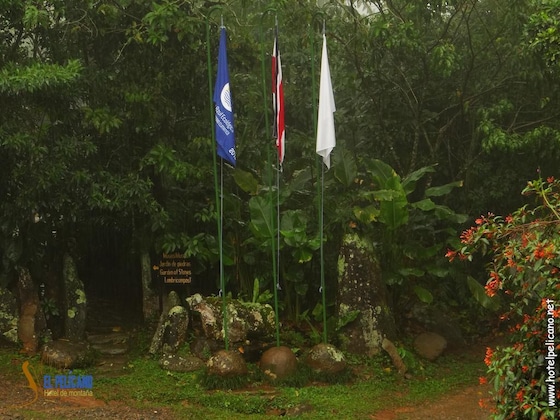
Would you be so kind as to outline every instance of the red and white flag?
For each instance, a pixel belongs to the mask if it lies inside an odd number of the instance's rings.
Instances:
[[[285,134],[284,111],[284,98],[281,61],[278,45],[278,31],[276,27],[272,60],[272,96],[274,117],[273,128],[273,136],[276,140],[276,144],[278,152],[278,161],[281,166],[283,162],[285,153]]]

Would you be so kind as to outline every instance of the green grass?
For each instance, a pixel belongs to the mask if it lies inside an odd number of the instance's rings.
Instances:
[[[341,383],[320,382],[311,375],[306,386],[300,386],[298,381],[274,384],[259,375],[256,367],[251,365],[248,381],[249,385],[239,390],[208,390],[203,385],[203,373],[169,373],[161,369],[157,361],[143,356],[136,356],[117,378],[97,376],[95,368],[83,372],[94,376],[94,397],[107,401],[118,400],[137,407],[166,407],[173,410],[177,419],[229,419],[242,417],[248,419],[264,419],[284,413],[304,419],[357,418],[367,418],[376,411],[392,407],[416,405],[436,398],[465,386],[478,384],[477,378],[483,374],[485,366],[482,361],[467,357],[444,356],[435,362],[422,362],[414,375],[408,379],[396,375],[385,357],[370,359],[353,358],[349,368],[354,374],[349,376]],[[25,381],[21,372],[21,363],[26,359],[11,349],[0,349],[0,375],[11,379]],[[38,358],[29,361],[33,366],[40,366],[38,373],[65,373],[41,365]],[[32,417],[31,410],[26,410],[25,418]],[[39,413],[33,418],[41,418]]]

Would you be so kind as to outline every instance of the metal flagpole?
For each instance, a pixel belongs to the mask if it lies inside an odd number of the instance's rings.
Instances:
[[[263,100],[263,105],[265,121],[265,134],[268,141],[271,137],[268,115],[269,109],[267,98],[264,45],[263,22],[266,15],[270,12],[275,12],[275,9],[270,8],[261,13],[261,23],[260,28],[261,42],[261,61]],[[271,236],[271,248],[274,302],[276,333],[276,345],[280,345],[279,321],[278,296],[277,289],[279,282],[277,264],[276,243]],[[266,145],[268,168],[269,195],[270,199],[271,215],[271,221],[274,221],[274,215],[272,179],[272,173],[273,167],[270,149],[270,145],[267,141]],[[279,226],[277,223],[276,230],[279,236]]]
[[[275,284],[273,284],[275,305],[276,321],[276,326],[277,346],[280,346],[279,331],[278,300],[278,290],[280,290],[280,173],[282,170],[280,156],[277,152],[276,183],[276,190],[277,194],[276,207],[276,250],[275,273]],[[278,42],[278,19],[276,14],[275,19],[275,32],[276,42]],[[281,133],[277,133],[278,138]],[[276,141],[281,141],[279,137]],[[273,117],[278,118],[275,114]],[[280,92],[276,92],[277,96]]]
[[[323,241],[324,219],[324,173],[325,171],[324,166],[326,165],[321,164],[321,185],[320,208],[320,267],[320,289],[322,298],[322,302],[323,328],[323,341],[326,345],[327,341],[327,331],[326,308],[326,292],[325,283],[324,260],[324,245]]]
[[[321,165],[321,187],[320,210],[320,247],[321,269],[321,289],[323,314],[323,341],[326,345],[327,341],[327,331],[326,308],[326,291],[325,284],[324,261],[324,244],[323,240],[324,220],[324,168],[324,164],[320,163]],[[323,35],[327,34],[326,33],[325,24],[325,20],[323,20]]]
[[[213,168],[217,224],[219,248],[219,263],[220,291],[223,301],[223,317],[225,349],[228,350],[229,346],[229,338],[227,332],[227,320],[225,296],[225,290],[223,266],[223,234],[222,229],[223,223],[223,212],[222,208],[223,198],[222,189],[223,191],[223,159],[220,159],[220,172],[221,176],[220,191],[218,184],[217,161],[215,146],[216,147],[215,119],[213,103],[212,66],[210,44],[210,29],[209,18],[212,13],[221,8],[213,8],[208,13],[206,21],[207,49],[207,63],[208,75],[210,120],[213,151]],[[220,23],[223,28],[223,16]]]
[[[327,343],[326,301],[326,292],[324,274],[324,259],[323,232],[324,222],[323,217],[324,195],[324,165],[320,157],[316,155],[316,162],[317,174],[321,176],[320,183],[317,179],[317,193],[319,197],[318,213],[319,223],[320,251],[320,285],[319,292],[321,293],[323,328],[323,343]],[[313,24],[316,17],[323,14],[323,12],[318,12],[312,18],[309,35],[310,39],[312,75],[312,98],[314,130],[315,139],[317,137],[317,99],[315,69],[314,32]],[[325,31],[325,22],[323,18],[323,34]]]
[[[223,327],[224,331],[224,336],[225,350],[228,350],[229,346],[228,321],[227,310],[227,306],[225,284],[223,257],[223,202],[224,198],[223,193],[223,175],[224,159],[220,159],[220,220],[219,241],[220,263],[220,291],[222,298]]]

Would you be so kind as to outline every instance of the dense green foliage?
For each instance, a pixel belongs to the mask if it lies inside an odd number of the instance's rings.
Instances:
[[[0,253],[0,285],[10,284],[15,265],[28,265],[39,278],[42,267],[67,250],[86,255],[100,234],[118,237],[125,253],[180,251],[193,259],[194,285],[217,293],[218,240],[216,230],[211,129],[207,51],[214,69],[217,50],[217,32],[221,15],[228,30],[228,51],[236,120],[238,168],[224,170],[224,244],[228,290],[250,299],[256,279],[267,290],[274,288],[270,247],[276,218],[270,192],[274,197],[273,140],[269,138],[269,63],[275,15],[279,22],[286,97],[287,151],[280,183],[280,242],[281,301],[287,315],[297,316],[319,302],[317,179],[314,128],[321,31],[325,20],[336,104],[337,147],[325,179],[325,257],[328,294],[336,283],[336,258],[343,233],[351,228],[375,237],[385,275],[395,297],[410,295],[425,301],[450,298],[446,288],[455,281],[440,252],[453,239],[462,214],[510,211],[519,205],[518,191],[540,166],[545,174],[558,175],[559,138],[556,24],[560,7],[557,1],[528,0],[507,2],[497,0],[411,1],[364,1],[371,13],[332,1],[324,5],[292,0],[214,3],[198,1],[43,1],[0,1]],[[384,180],[371,168],[391,167],[394,175]],[[388,209],[400,209],[389,220]]]

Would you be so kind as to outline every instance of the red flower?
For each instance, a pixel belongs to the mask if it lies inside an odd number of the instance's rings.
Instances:
[[[517,401],[522,402],[524,397],[524,392],[525,391],[521,390],[516,393],[516,397],[515,397]]]
[[[529,367],[525,365],[523,365],[521,369],[523,373],[526,373],[529,369]]]
[[[455,258],[457,254],[457,251],[455,251],[448,249],[447,253],[445,255],[446,259],[447,257],[451,263]]]
[[[485,377],[479,377],[479,384],[482,385],[487,384],[487,378]]]
[[[484,361],[487,366],[490,366],[491,362],[491,359],[493,355],[493,352],[491,348],[489,347],[487,347]]]
[[[485,287],[486,294],[490,297],[492,297],[495,295],[501,284],[500,278],[499,274],[495,272],[491,272],[490,274],[491,278],[487,283]]]
[[[547,178],[547,182],[549,183],[553,183],[554,181],[554,176],[550,176],[548,177]]]
[[[467,244],[471,242],[472,242],[474,231],[475,233],[475,229],[476,228],[472,227],[471,228],[464,231],[462,233],[460,237],[462,243]]]

